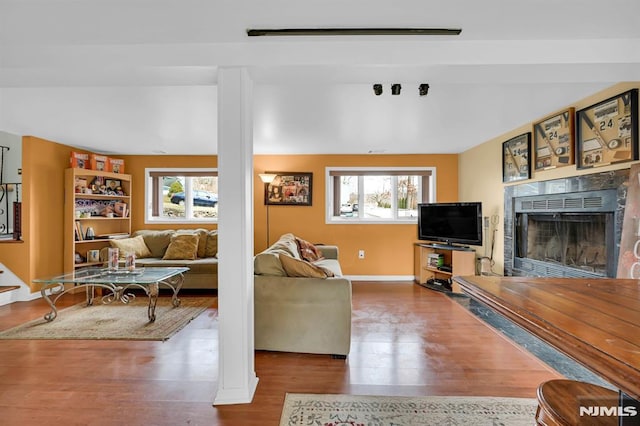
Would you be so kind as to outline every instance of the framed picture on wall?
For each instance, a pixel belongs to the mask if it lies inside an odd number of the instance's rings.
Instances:
[[[502,150],[503,182],[505,183],[529,179],[531,178],[531,132],[526,133],[515,137],[503,143]]]
[[[576,160],[578,170],[629,161],[638,160],[638,89],[633,89],[600,102],[587,108],[580,110],[576,113],[576,135],[577,155]]]
[[[292,172],[267,172],[265,173],[276,174],[276,176],[271,183],[265,183],[265,205],[287,205],[312,206],[312,173]]]
[[[565,110],[553,115],[533,124],[533,149],[535,170],[543,170],[575,164],[575,153],[574,120],[575,112],[574,108],[569,108]]]

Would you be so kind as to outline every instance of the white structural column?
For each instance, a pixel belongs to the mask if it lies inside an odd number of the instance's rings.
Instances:
[[[251,403],[258,381],[255,371],[254,355],[253,237],[253,149],[252,126],[252,83],[245,68],[231,67],[218,69],[218,157],[219,225],[218,229],[219,241],[218,293],[219,301],[219,383],[214,405],[244,403]]]

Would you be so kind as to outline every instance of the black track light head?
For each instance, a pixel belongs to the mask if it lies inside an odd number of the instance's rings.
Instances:
[[[376,96],[380,96],[383,92],[383,89],[382,84],[374,84],[373,86],[373,90]]]
[[[401,89],[401,84],[392,84],[391,89],[391,91],[392,95],[400,95]]]
[[[421,96],[425,96],[428,94],[429,88],[430,87],[429,84],[420,84],[419,87],[419,95]]]

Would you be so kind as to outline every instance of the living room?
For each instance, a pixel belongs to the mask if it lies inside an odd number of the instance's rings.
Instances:
[[[505,15],[484,30],[501,27],[508,20],[513,31],[509,36],[489,32],[489,36],[502,39],[496,44],[487,42],[490,38],[465,40],[451,51],[446,42],[414,43],[413,39],[403,39],[408,45],[396,44],[395,40],[377,39],[373,42],[361,40],[354,44],[362,51],[358,55],[346,49],[349,42],[313,42],[301,48],[294,44],[284,51],[275,43],[258,41],[254,46],[242,39],[236,46],[244,62],[228,54],[229,45],[219,42],[212,46],[195,42],[202,34],[195,31],[188,37],[172,40],[170,36],[160,36],[159,43],[168,49],[162,55],[149,34],[138,33],[135,42],[125,41],[129,33],[125,29],[116,36],[85,38],[86,45],[74,42],[73,29],[90,32],[88,28],[81,30],[73,25],[71,2],[56,2],[56,6],[66,6],[57,11],[52,5],[38,11],[36,4],[18,6],[17,2],[12,2],[10,12],[18,11],[8,23],[12,43],[2,44],[3,59],[0,92],[0,127],[14,138],[26,135],[22,144],[22,242],[0,242],[0,259],[8,271],[3,277],[14,275],[24,283],[31,283],[33,279],[62,272],[63,254],[61,247],[63,238],[64,172],[68,165],[71,151],[83,150],[104,153],[124,159],[128,172],[133,176],[133,193],[145,194],[145,168],[192,167],[220,168],[216,153],[200,153],[194,155],[186,149],[179,153],[154,153],[153,149],[167,150],[167,139],[171,148],[183,144],[169,122],[167,110],[155,109],[155,104],[178,85],[207,87],[206,99],[215,104],[217,99],[210,89],[216,85],[214,75],[218,67],[247,63],[248,68],[255,70],[255,82],[260,101],[270,104],[273,90],[283,92],[290,87],[301,91],[304,87],[318,84],[320,88],[304,94],[326,91],[342,100],[346,97],[368,96],[379,104],[396,101],[410,94],[424,104],[427,100],[448,98],[447,108],[430,108],[425,116],[442,119],[446,123],[445,130],[428,137],[421,133],[426,127],[412,122],[406,108],[396,113],[406,117],[386,115],[392,108],[370,115],[353,113],[353,103],[343,110],[335,104],[325,104],[327,97],[315,100],[311,95],[305,105],[314,105],[313,109],[301,108],[296,115],[290,106],[287,115],[305,124],[294,128],[283,126],[285,130],[291,130],[286,138],[268,137],[263,112],[256,128],[255,155],[251,155],[252,165],[249,173],[253,188],[252,200],[253,250],[256,254],[284,233],[291,232],[313,242],[337,245],[340,249],[340,257],[344,273],[358,283],[354,293],[361,297],[370,290],[374,295],[371,299],[361,298],[355,306],[360,320],[368,309],[381,315],[380,307],[392,300],[399,300],[421,312],[431,312],[432,305],[423,302],[443,302],[436,296],[427,295],[422,288],[413,289],[414,263],[415,224],[329,224],[326,220],[327,186],[327,167],[432,167],[436,172],[435,200],[442,202],[451,201],[482,201],[484,216],[499,218],[495,234],[485,233],[484,245],[475,247],[478,257],[491,253],[493,273],[500,274],[505,270],[504,192],[511,184],[503,182],[503,142],[532,130],[532,124],[569,107],[581,110],[603,100],[640,86],[637,80],[637,60],[628,52],[635,51],[637,36],[623,34],[622,29],[633,25],[623,25],[609,16],[606,24],[581,11],[565,10],[566,14],[580,13],[580,26],[567,30],[571,35],[563,34],[557,50],[565,52],[549,64],[547,55],[550,44],[539,40],[521,45],[517,25],[525,15],[531,22],[521,27],[538,28],[533,17],[557,20],[558,24],[566,23],[566,19],[560,19],[558,5],[547,3],[555,12],[550,18],[539,5],[529,7],[529,13],[509,10],[512,20],[504,19]],[[375,354],[367,356],[360,355],[365,351],[362,345],[352,359],[354,371],[331,364],[327,365],[328,360],[284,355],[259,354],[257,370],[262,384],[277,382],[278,378],[269,375],[294,363],[300,366],[296,373],[301,378],[307,369],[329,369],[350,386],[340,388],[334,381],[327,389],[338,392],[354,392],[365,389],[371,391],[381,383],[371,379],[375,374]],[[92,121],[84,123],[86,115],[70,110],[78,115],[76,121],[63,113],[67,105],[76,102],[85,105],[87,115],[109,115],[108,110],[89,106],[107,102],[112,98],[129,99],[133,105],[135,97],[143,98],[146,94],[151,100],[146,107],[159,113],[165,112],[163,120],[155,121],[158,131],[136,132],[134,122],[145,122],[142,115],[132,114],[124,120],[102,128]],[[266,171],[310,172],[313,176],[313,204],[309,206],[265,206],[263,184],[257,175]],[[429,14],[424,5],[415,2],[409,7],[400,9],[396,6],[380,5],[379,11],[369,15],[374,8],[370,3],[348,13],[353,22],[370,25],[375,22],[391,25],[413,26],[408,10],[413,9]],[[561,178],[628,169],[635,162],[627,161],[601,167],[579,169],[574,165],[533,172],[531,179],[523,179],[524,184]],[[533,396],[534,382],[543,376],[547,378],[553,376],[530,359],[517,366],[535,371],[522,388],[504,390],[503,394],[515,396]],[[476,375],[483,367],[465,358],[459,361],[464,367],[456,371],[456,385],[438,387],[438,391],[450,394],[463,393],[464,380],[459,379],[472,371]],[[359,128],[359,132],[353,133],[353,127],[327,126],[324,120],[303,120],[303,112],[332,111],[335,116],[347,117],[348,124]],[[165,226],[144,223],[144,198],[135,196],[131,202],[131,226],[133,230]],[[214,314],[209,311],[208,322],[197,322],[188,337],[188,342],[196,344],[204,329],[215,334],[215,320],[211,318]],[[119,76],[127,66],[122,67],[114,66],[124,57],[135,58],[132,66],[140,73],[132,72],[132,80],[120,80]],[[448,13],[448,19],[438,20],[437,24],[449,25],[457,19],[457,8],[443,3],[429,5]],[[314,5],[316,20],[307,23],[314,26],[338,14],[322,5]],[[253,22],[242,21],[242,30],[265,20],[259,16],[273,16],[272,11],[266,10],[264,5],[254,5],[256,10]],[[419,129],[413,139],[415,149],[397,151],[404,141],[400,134],[415,128]],[[298,23],[295,19],[308,13],[283,2],[282,6],[289,23]],[[321,132],[320,127],[340,129],[342,138],[322,140],[311,136]],[[609,49],[609,56],[594,63],[592,51],[609,46],[611,34],[617,40],[616,47]],[[500,391],[499,380],[517,381],[517,375],[510,375],[503,370],[496,373],[492,387]],[[494,360],[505,355],[509,350],[502,346],[493,352],[483,347],[481,355]],[[368,123],[373,122],[393,122],[393,131],[376,133]],[[108,6],[100,4],[112,23],[118,21],[117,16],[124,16],[128,23],[134,14],[118,14]],[[199,16],[189,16],[196,24],[192,27],[201,29],[213,26],[204,13]],[[609,28],[613,31],[604,38],[593,40],[593,34],[583,28]],[[86,350],[88,355],[97,357],[100,345],[74,345],[74,349]],[[417,86],[425,81],[431,84],[431,94],[418,99]],[[403,93],[397,96],[391,94],[391,84],[396,82],[395,78],[403,78]],[[313,391],[323,392],[322,374],[318,374],[311,379]],[[465,93],[470,91],[484,102],[489,99],[493,102],[487,106],[466,100]],[[328,150],[330,143],[347,145],[345,141],[355,141],[355,145],[343,152],[338,149]],[[213,148],[226,142],[217,142],[216,128],[204,138]],[[179,68],[188,73],[178,77],[173,68],[177,57],[184,59]],[[289,143],[283,152],[272,152],[277,140]],[[366,358],[367,369],[356,371],[358,355]],[[383,82],[383,95],[376,96],[371,85]],[[146,87],[127,96],[122,96],[128,86]],[[217,54],[208,53],[197,60],[193,51],[204,52],[211,47]],[[402,380],[392,391],[403,395],[402,388],[409,381]],[[297,73],[301,75],[291,87],[283,83]],[[619,8],[635,10],[636,5],[622,1]],[[439,309],[457,312],[457,306],[444,304]],[[110,351],[128,351],[131,347],[114,345]],[[84,12],[91,15],[86,22],[97,23],[96,12]],[[198,116],[193,110],[181,104],[186,115]],[[311,153],[296,151],[302,146],[320,151]],[[365,80],[358,72],[377,70]],[[12,323],[27,316],[25,311],[10,319]],[[477,386],[474,390],[487,394],[490,387]],[[394,336],[383,343],[392,349],[395,343]],[[431,378],[428,371],[417,381],[428,382]],[[458,343],[451,337],[445,344],[453,348]],[[126,113],[131,113],[126,101],[119,104]],[[211,400],[212,392],[206,387],[204,399]],[[226,26],[218,14],[216,21],[221,29]],[[461,141],[469,145],[459,149],[452,147]],[[112,355],[120,363],[127,363],[127,358]],[[130,153],[129,149],[133,150],[145,146],[145,152]],[[464,351],[474,352],[474,345],[465,345]],[[34,347],[44,351],[48,350],[46,346],[35,343]],[[161,14],[161,22],[171,21],[167,14]],[[20,364],[18,368],[21,372],[29,368],[28,364]],[[430,361],[445,363],[443,358],[429,358]],[[270,398],[262,393],[259,395],[261,403]],[[372,319],[371,326],[383,328],[381,324]],[[445,321],[441,323],[442,330],[452,326]],[[386,294],[387,298],[376,299],[378,292]],[[274,19],[268,23],[282,25],[280,19]],[[183,138],[190,141],[192,134],[183,133]],[[406,323],[412,324],[413,319],[407,313]],[[154,357],[163,350],[153,347]],[[474,331],[490,340],[490,334]],[[425,390],[416,388],[407,393],[418,393]],[[460,108],[451,108],[454,98]],[[461,134],[453,131],[463,129],[470,133]],[[31,14],[35,9],[37,18],[34,23]],[[141,9],[145,9],[141,2],[133,2]],[[459,60],[463,57],[474,58],[467,62]],[[369,374],[369,379],[361,380],[361,375]],[[386,330],[390,336],[399,330]],[[121,43],[124,51],[113,47]],[[268,364],[268,359],[276,359],[275,364]],[[58,352],[62,356],[68,356],[70,352]],[[287,379],[294,382],[299,379],[294,376]],[[173,27],[166,24],[165,29],[169,32]],[[51,67],[46,72],[42,62]],[[291,100],[291,93],[281,101]],[[138,360],[143,357],[141,353],[135,353]],[[89,102],[94,95],[97,104]],[[357,387],[365,381],[368,387]],[[366,254],[362,258],[358,255],[361,250]],[[395,290],[387,290],[388,286],[395,286]],[[452,136],[443,137],[448,130]],[[112,133],[107,127],[119,130]],[[294,386],[298,391],[305,386]],[[465,9],[470,15],[474,9]],[[64,133],[62,127],[72,131]],[[492,4],[498,8],[506,5]],[[326,54],[331,50],[336,56]],[[349,93],[339,97],[339,92]],[[172,133],[173,138],[163,138]],[[31,27],[34,31],[22,31]],[[313,77],[306,83],[305,77]],[[173,12],[180,11],[176,5]],[[271,401],[268,405],[279,405]],[[229,16],[236,17],[237,11]],[[351,374],[353,381],[346,378]],[[41,394],[37,398],[47,398]],[[96,421],[94,417],[84,417]],[[31,284],[31,290],[37,289]],[[546,102],[539,101],[546,97]]]

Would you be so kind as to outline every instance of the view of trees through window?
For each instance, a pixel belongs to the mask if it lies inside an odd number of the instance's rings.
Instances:
[[[339,201],[339,208],[334,215],[346,218],[351,218],[388,220],[417,219],[417,206],[423,199],[427,200],[423,193],[423,187],[427,182],[426,176],[420,175],[405,175],[395,174],[385,175],[377,173],[361,173],[357,175],[337,174],[332,178],[340,180],[338,184],[333,184],[334,192],[333,196],[334,202]]]
[[[200,221],[216,221],[218,216],[218,181],[217,172],[211,171],[202,172],[185,170],[181,171],[168,170],[166,171],[154,171],[149,173],[148,188],[150,199],[150,220],[183,221],[195,220]]]

